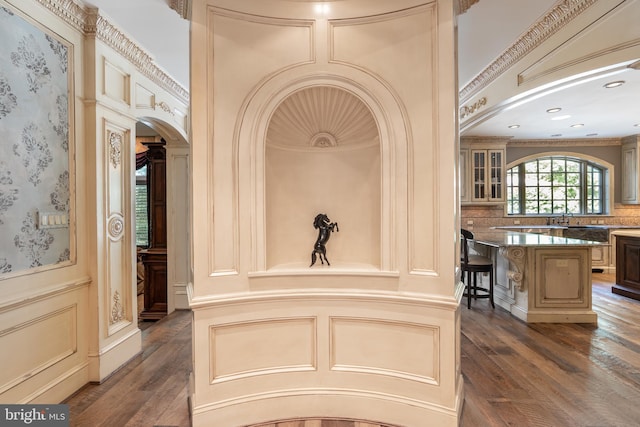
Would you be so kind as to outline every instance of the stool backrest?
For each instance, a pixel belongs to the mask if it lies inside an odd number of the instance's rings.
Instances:
[[[469,231],[464,229],[461,229],[462,243],[462,257],[461,261],[463,265],[467,265],[468,263],[469,251],[468,240],[473,240],[474,237],[472,232]]]

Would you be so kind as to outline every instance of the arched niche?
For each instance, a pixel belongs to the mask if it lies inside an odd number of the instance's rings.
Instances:
[[[326,213],[332,221],[338,223],[340,232],[334,232],[327,244],[327,256],[334,269],[353,268],[381,269],[381,199],[382,177],[380,136],[377,123],[369,107],[355,94],[343,88],[329,85],[309,85],[288,95],[275,109],[268,123],[265,145],[265,187],[266,255],[267,269],[305,268],[310,264],[311,254],[318,231],[311,224],[318,213]],[[314,268],[324,268],[318,261]]]

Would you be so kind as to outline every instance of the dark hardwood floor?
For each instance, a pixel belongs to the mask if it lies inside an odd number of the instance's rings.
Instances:
[[[461,427],[513,426],[588,427],[624,427],[640,425],[640,302],[611,293],[611,286],[616,277],[606,274],[593,274],[593,306],[598,315],[598,324],[525,324],[500,308],[492,309],[486,299],[475,302],[471,310],[462,307],[461,360],[466,392]],[[143,352],[101,385],[88,385],[66,401],[70,405],[71,426],[189,426],[187,384],[191,361],[191,317],[188,311],[179,311],[172,314],[143,331]],[[334,420],[293,420],[259,427],[379,427],[371,424]],[[405,426],[410,427],[431,427],[426,420],[424,426]]]

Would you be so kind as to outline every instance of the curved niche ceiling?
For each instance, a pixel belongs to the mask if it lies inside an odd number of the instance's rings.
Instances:
[[[377,125],[372,114],[366,105],[354,95],[339,88],[324,86],[316,86],[301,90],[291,95],[280,104],[272,116],[267,132],[267,147],[294,150],[357,149],[378,145],[379,141]]]

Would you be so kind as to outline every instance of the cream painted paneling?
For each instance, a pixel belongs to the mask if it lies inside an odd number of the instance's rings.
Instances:
[[[330,321],[331,333],[330,339],[331,369],[337,371],[371,374],[379,376],[390,376],[437,385],[439,381],[439,361],[437,357],[440,349],[439,329],[434,326],[376,319],[343,317],[345,318],[331,317]]]
[[[77,352],[77,305],[71,305],[10,327],[0,331],[0,344],[4,348],[13,350],[3,352],[0,358],[0,363],[5,367],[0,378],[0,394],[5,392],[21,382],[26,377],[31,376],[47,369],[69,356]],[[38,341],[38,352],[26,351],[23,344],[32,341]],[[22,355],[18,360],[14,357],[17,352]],[[42,340],[38,337],[48,337]],[[23,347],[23,351],[18,350]]]
[[[155,94],[151,91],[147,89],[143,86],[139,84],[136,84],[135,91],[135,107],[140,110],[145,109],[152,109],[155,105]]]
[[[72,283],[66,283],[58,288],[33,298],[29,302],[22,301],[0,305],[0,346],[7,351],[0,352],[0,363],[3,367],[0,377],[0,395],[4,402],[20,403],[58,401],[85,384],[88,380],[88,365],[87,361],[88,341],[88,279]]]
[[[108,376],[139,352],[141,347],[140,331],[137,327],[132,231],[133,131],[137,118],[142,116],[154,121],[175,144],[186,144],[188,133],[188,93],[154,64],[145,52],[103,16],[72,1],[0,0],[0,6],[20,15],[37,27],[63,40],[68,49],[70,85],[69,94],[69,179],[73,184],[69,187],[71,260],[52,269],[37,268],[27,273],[0,279],[0,339],[2,348],[12,348],[16,351],[2,353],[3,377],[0,386],[0,399],[10,403],[49,403],[61,401],[90,381],[100,381]],[[2,119],[3,130],[16,123]],[[185,248],[189,247],[185,237],[179,243]],[[186,177],[182,177],[182,189],[186,188]],[[188,147],[183,160],[188,163]],[[188,270],[183,282],[190,281]],[[133,91],[141,87],[139,96]]]
[[[188,289],[194,316],[194,371],[191,383],[193,425],[247,425],[314,414],[328,417],[374,420],[383,424],[416,426],[428,419],[437,426],[457,425],[464,393],[459,358],[459,304],[462,288],[456,279],[458,217],[456,184],[458,160],[453,3],[449,0],[392,2],[351,0],[333,2],[327,15],[316,15],[312,4],[277,0],[244,1],[212,0],[193,3],[191,59],[192,84],[202,89],[192,94],[194,282]],[[313,217],[321,211],[340,226],[327,243],[327,255],[332,265],[308,267],[317,231],[312,228]],[[358,100],[353,111],[367,112],[367,126],[352,139],[337,136],[340,129],[352,130],[366,121],[355,118],[342,127],[334,124],[345,98]]]
[[[103,68],[104,66],[103,73],[104,78],[103,85],[103,94],[111,98],[116,101],[125,103],[126,105],[130,105],[131,81],[131,76],[110,62],[105,57]]]
[[[29,118],[43,127],[54,126],[63,134],[57,149],[51,151],[51,155],[60,156],[64,146],[68,146],[68,152],[64,153],[69,185],[68,194],[58,193],[56,202],[67,206],[69,251],[64,262],[49,266],[35,265],[33,269],[13,272],[0,278],[0,339],[2,374],[0,382],[0,401],[7,403],[40,403],[60,401],[88,382],[87,354],[90,331],[88,325],[88,289],[91,282],[87,268],[88,259],[87,246],[83,231],[86,226],[86,171],[84,163],[76,160],[83,158],[86,152],[82,136],[85,128],[81,104],[84,96],[82,81],[84,51],[83,36],[32,1],[0,1],[0,7],[15,17],[20,17],[51,37],[51,48],[55,49],[58,42],[66,47],[66,71],[68,77],[67,100],[69,108],[67,119],[62,118],[65,112],[52,108],[43,116],[38,116],[34,110]],[[9,115],[0,120],[1,144],[13,144],[23,138],[7,138],[11,134],[21,135],[23,126]],[[19,197],[30,198],[40,205],[48,204],[53,190],[41,192],[29,184]],[[0,244],[10,251],[17,250],[14,245],[14,237],[4,235]],[[34,236],[45,234],[36,220],[32,223]],[[41,106],[56,105],[56,99],[42,99]],[[47,80],[46,75],[39,75],[34,83],[41,84]],[[25,247],[37,254],[38,248],[30,244]],[[68,119],[68,128],[58,126]],[[36,142],[40,145],[45,139],[40,135]],[[48,176],[46,185],[53,179]],[[38,92],[37,97],[47,96]],[[42,263],[51,264],[43,258]],[[30,58],[39,58],[37,53]],[[1,25],[8,25],[5,20]]]
[[[313,226],[313,219],[319,213],[326,213],[332,221],[338,222],[340,232],[334,231],[326,246],[328,259],[335,268],[348,264],[359,264],[367,268],[380,269],[380,146],[375,147],[344,151],[332,149],[310,152],[280,150],[267,147],[266,158],[266,208],[267,268],[282,267],[308,267],[311,262],[311,255],[318,232]]]
[[[217,325],[211,327],[210,345],[211,363],[211,383],[235,380],[252,376],[286,373],[317,369],[316,324],[316,318],[267,318],[254,321]]]
[[[165,147],[167,164],[167,217],[168,229],[167,255],[168,261],[167,269],[168,291],[168,311],[171,312],[176,309],[189,309],[187,292],[186,288],[191,281],[191,261],[190,192],[189,179],[191,174],[189,147],[170,139]]]

